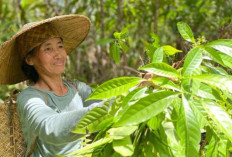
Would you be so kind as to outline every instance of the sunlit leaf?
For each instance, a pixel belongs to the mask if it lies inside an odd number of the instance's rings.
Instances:
[[[154,77],[152,80],[152,81],[154,84],[163,88],[169,89],[177,91],[181,91],[179,86],[168,79],[163,77]]]
[[[82,134],[86,134],[86,132],[88,132],[90,133],[98,131],[98,129],[97,127],[99,123],[108,117],[109,117],[106,107],[97,107],[91,110],[83,116],[76,126],[72,132]]]
[[[218,140],[214,135],[211,139],[207,148],[206,155],[206,157],[218,157]]]
[[[113,139],[111,138],[103,138],[99,140],[84,147],[76,150],[71,153],[67,154],[67,156],[74,155],[83,155],[87,154],[92,153],[94,149],[104,144],[112,142]]]
[[[201,75],[188,77],[190,78],[198,80],[201,82],[208,84],[212,86],[215,86],[222,90],[226,90],[230,92],[231,94],[232,92],[232,79],[229,77],[220,75],[210,74],[205,74]]]
[[[213,58],[213,60],[214,60],[218,63],[222,65],[224,65],[223,61],[222,60],[222,59],[219,54],[221,52],[219,52],[214,49],[210,47],[204,47],[204,51],[205,51],[210,54]]]
[[[112,136],[112,138],[117,140],[125,138],[125,137],[130,135],[139,127],[137,126],[124,126],[122,127],[112,128],[107,131],[107,133],[108,133],[111,138]]]
[[[198,47],[193,48],[190,52],[188,52],[186,59],[185,59],[182,72],[183,76],[188,76],[192,75],[192,72],[201,64],[202,60],[202,50]]]
[[[223,53],[224,53],[229,56],[232,57],[232,40],[228,39],[221,39],[217,40],[210,42],[207,44],[205,45],[211,47]]]
[[[122,115],[117,115],[119,116],[115,117],[115,122],[114,126],[123,126],[136,125],[149,119],[154,116],[155,116],[160,113],[170,105],[175,99],[178,95],[179,93],[167,91],[162,92],[154,93],[153,93],[143,98],[142,98],[130,107],[127,111],[122,113]]]
[[[152,63],[157,62],[162,62],[163,60],[163,48],[161,47],[159,48],[157,48],[155,52],[153,54]]]
[[[177,25],[177,27],[182,37],[186,40],[190,42],[195,43],[194,35],[193,34],[191,29],[188,24],[187,24],[183,22],[178,22]]]
[[[221,107],[213,101],[202,101],[202,103],[205,109],[208,111],[209,115],[212,119],[217,125],[221,130],[228,138],[231,142],[232,140],[232,120],[229,114],[222,109],[222,107]]]
[[[182,95],[182,103],[181,112],[177,122],[177,131],[183,145],[185,149],[185,156],[188,157],[194,157],[198,155],[198,152],[200,147],[199,142],[200,144],[201,135],[200,128],[196,118],[189,104],[191,102],[184,96],[186,95]]]
[[[178,72],[175,70],[177,69],[175,69],[169,65],[165,63],[150,63],[152,64],[148,64],[139,68],[139,70],[143,70],[149,72],[150,72],[157,75],[167,77],[178,78],[179,76]]]
[[[105,99],[120,95],[121,94],[127,91],[131,88],[137,85],[141,80],[141,78],[135,77],[119,77],[121,78],[116,78],[103,83],[97,88],[94,91],[87,99],[87,100],[94,99]]]
[[[179,52],[183,52],[182,51],[175,48],[169,45],[164,45],[166,46],[162,46],[163,50],[164,51],[166,55],[173,55]]]
[[[123,156],[130,156],[134,153],[134,149],[133,145],[129,136],[125,137],[124,139],[116,140],[113,141],[113,148],[115,151]]]

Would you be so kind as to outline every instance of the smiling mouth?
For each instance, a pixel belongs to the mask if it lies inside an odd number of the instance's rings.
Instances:
[[[63,66],[65,64],[64,61],[58,61],[54,63],[54,65],[61,66]]]

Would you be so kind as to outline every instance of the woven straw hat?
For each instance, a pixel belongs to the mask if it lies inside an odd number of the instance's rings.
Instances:
[[[7,41],[2,44],[0,50],[0,84],[13,84],[26,80],[28,80],[21,69],[21,65],[23,60],[27,53],[47,40],[54,37],[61,37],[63,40],[63,44],[68,54],[75,49],[86,37],[89,32],[90,28],[90,20],[86,17],[82,15],[61,15],[63,16],[58,16],[41,21],[32,23],[26,25]]]

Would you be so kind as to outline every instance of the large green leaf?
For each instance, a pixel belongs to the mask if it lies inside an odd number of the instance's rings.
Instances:
[[[209,86],[205,84],[201,84],[198,90],[197,95],[198,96],[204,98],[215,100],[217,100],[218,97],[216,97],[218,96],[214,94],[217,94],[215,90]]]
[[[179,76],[178,72],[175,70],[177,69],[175,69],[169,65],[165,63],[151,63],[139,68],[139,70],[142,70],[153,73],[160,76],[169,77],[178,78]]]
[[[212,86],[215,86],[222,90],[225,90],[230,92],[231,94],[232,92],[232,79],[229,77],[220,75],[210,74],[205,74],[201,75],[188,77],[190,78],[198,80],[201,82],[203,82]]]
[[[190,42],[195,43],[194,35],[193,34],[191,29],[188,24],[187,24],[183,22],[178,22],[177,25],[177,27],[182,37],[186,40]]]
[[[160,47],[158,48],[157,48],[153,54],[152,63],[157,62],[162,62],[163,60],[163,49],[164,48]]]
[[[182,95],[182,105],[180,115],[177,124],[177,132],[185,149],[185,156],[188,157],[194,157],[198,155],[198,152],[200,147],[199,145],[201,137],[200,127],[199,126],[196,118],[189,104],[191,102],[184,96],[186,95]]]
[[[202,101],[202,103],[204,107],[208,112],[208,113],[211,118],[216,124],[220,129],[228,138],[232,143],[232,120],[230,116],[220,106],[213,101]]]
[[[202,50],[198,47],[193,48],[190,52],[188,52],[186,59],[185,59],[182,72],[183,76],[188,76],[192,75],[192,72],[201,64],[202,60]]]
[[[220,40],[216,40],[211,42],[205,45],[211,47],[223,53],[224,53],[229,56],[232,57],[232,40],[228,39],[218,39]]]
[[[220,54],[220,52],[215,50],[216,49],[214,49],[210,47],[204,47],[204,51],[208,53],[212,56],[213,60],[222,65],[224,65],[223,61],[222,60],[222,59],[219,54]]]
[[[121,78],[116,78],[103,83],[97,88],[95,90],[87,99],[87,100],[94,99],[105,99],[120,95],[121,94],[127,91],[131,88],[137,85],[142,79],[137,77],[119,77]]]
[[[229,67],[231,70],[232,68],[232,57],[229,56],[221,53],[221,55],[219,52],[220,57],[221,57],[224,64],[225,65]]]
[[[199,101],[196,100],[194,101],[190,104],[191,106],[191,108],[198,122],[199,126],[201,129],[208,124],[208,122],[207,118],[208,114],[207,112]]]
[[[98,131],[99,128],[97,127],[100,122],[109,117],[106,107],[96,107],[84,115],[78,123],[72,132],[82,134],[90,133]]]
[[[160,156],[161,157],[172,157],[174,156],[171,149],[169,145],[168,146],[167,135],[166,136],[165,131],[163,127],[161,126],[163,125],[161,125],[158,131],[154,131],[150,133],[150,137],[149,141],[155,146],[155,148],[159,154]]]
[[[218,139],[215,139],[218,137],[213,136],[212,137],[207,148],[206,155],[206,157],[218,157]]]
[[[121,104],[121,108],[122,106],[123,110],[128,110],[125,108],[127,108],[132,104],[130,103],[135,103],[135,101],[136,101],[143,97],[147,96],[148,95],[144,92],[146,92],[148,88],[146,87],[142,87],[138,88],[130,92],[129,92],[127,96],[123,98],[123,100]]]
[[[113,148],[115,151],[123,156],[130,156],[134,153],[134,149],[133,145],[129,136],[128,136],[124,138],[119,140],[114,140],[113,143]]]
[[[161,112],[169,106],[174,100],[178,95],[179,93],[169,91],[165,91],[163,92],[153,93],[143,98],[138,101],[133,105],[129,107],[129,109],[121,115],[119,115],[116,117],[115,118],[116,124],[115,122],[114,126],[121,126],[136,125],[149,119],[154,116],[155,116]]]

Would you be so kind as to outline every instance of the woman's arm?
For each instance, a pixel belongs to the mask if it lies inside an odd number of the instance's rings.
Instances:
[[[81,109],[75,110],[68,112],[58,113],[45,104],[45,99],[41,93],[41,95],[39,94],[35,96],[34,94],[28,94],[28,92],[26,96],[20,95],[19,96],[17,100],[18,106],[18,113],[19,111],[21,121],[25,124],[27,128],[26,129],[32,132],[35,136],[39,136],[40,139],[52,144],[61,144],[69,142],[84,136],[79,134],[75,134],[71,132],[74,128],[78,122],[88,111],[97,106],[102,106],[99,104],[93,104],[87,107],[85,107]]]

